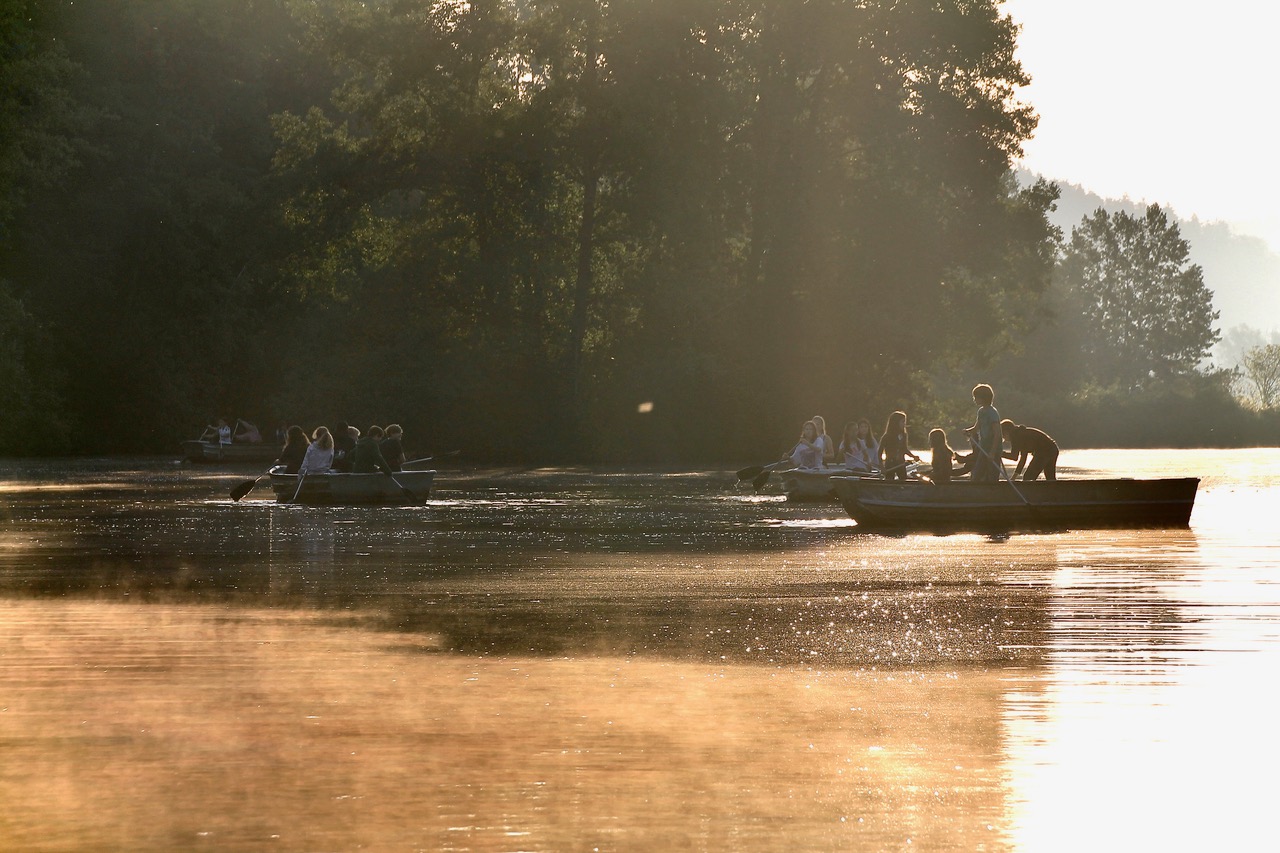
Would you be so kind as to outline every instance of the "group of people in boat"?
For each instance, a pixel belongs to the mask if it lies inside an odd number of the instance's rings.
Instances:
[[[1055,480],[1059,448],[1055,440],[1042,430],[1002,419],[994,404],[995,392],[988,384],[979,384],[972,390],[972,398],[977,408],[974,424],[964,430],[971,446],[969,453],[961,453],[949,445],[945,429],[935,428],[929,432],[932,471],[930,477],[935,482],[947,482],[966,476],[973,482],[993,482],[1001,478],[1004,460],[1017,460],[1014,476],[1030,482],[1043,475],[1046,480]],[[891,413],[879,438],[872,434],[869,420],[864,418],[846,423],[838,445],[828,436],[824,418],[815,416],[803,424],[800,440],[782,461],[803,469],[843,468],[852,472],[879,473],[886,479],[907,479],[909,460],[920,463],[922,458],[911,450],[906,414],[902,410]]]
[[[401,470],[406,460],[403,445],[403,428],[397,424],[388,425],[385,429],[377,425],[372,425],[362,433],[357,427],[340,422],[332,433],[326,426],[317,426],[310,436],[300,426],[294,425],[287,428],[283,447],[277,464],[283,466],[286,474],[359,473],[373,473],[380,471],[389,475]]]
[[[216,423],[207,425],[200,438],[203,441],[216,442],[222,445],[229,445],[234,443],[261,444],[263,440],[260,430],[253,424],[243,419],[237,418],[234,427],[224,418],[218,418]]]

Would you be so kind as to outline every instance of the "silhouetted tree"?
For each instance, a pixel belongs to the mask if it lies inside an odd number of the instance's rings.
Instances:
[[[1069,296],[1068,313],[1079,315],[1085,369],[1090,377],[1103,384],[1117,383],[1131,387],[1194,372],[1220,336],[1213,326],[1219,315],[1212,307],[1212,293],[1204,284],[1201,268],[1189,262],[1189,246],[1158,205],[1150,205],[1142,218],[1119,212],[1113,215],[1101,208],[1074,229],[1062,263],[1062,277]]]

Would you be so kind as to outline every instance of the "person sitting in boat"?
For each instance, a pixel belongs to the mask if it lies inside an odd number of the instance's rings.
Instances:
[[[844,466],[852,470],[870,472],[878,460],[879,446],[871,431],[869,420],[864,418],[855,422],[851,421],[845,426],[837,452],[837,456]]]
[[[406,459],[402,443],[403,431],[401,426],[393,423],[386,427],[384,437],[379,446],[384,458],[393,471],[401,471]]]
[[[334,446],[334,454],[332,469],[338,472],[350,472],[350,456],[359,434],[357,429],[355,437],[351,433],[352,428],[345,422],[339,422],[333,434]]]
[[[836,445],[832,438],[828,435],[825,423],[825,419],[818,415],[814,415],[811,420],[814,424],[817,431],[817,443],[822,447],[822,460],[824,465],[830,464],[834,464],[836,459]]]
[[[329,430],[324,426],[319,426],[313,433],[312,440],[306,452],[298,473],[309,474],[322,474],[330,471],[334,455],[334,440]]]
[[[263,440],[259,430],[255,425],[242,419],[237,419],[235,433],[233,437],[233,441],[240,443],[261,444]]]
[[[783,457],[783,461],[789,461],[798,468],[823,468],[823,454],[822,447],[818,440],[818,429],[814,421],[810,420],[803,424],[800,440],[788,455]]]
[[[883,478],[887,480],[906,480],[907,457],[919,462],[921,458],[910,450],[906,414],[902,411],[895,411],[889,416],[884,433],[879,442],[879,459]]]
[[[393,473],[379,447],[379,440],[383,438],[384,434],[382,429],[376,425],[370,427],[368,431],[357,439],[353,449],[349,455],[351,462],[351,473],[357,474],[381,471],[389,475]]]
[[[932,452],[931,461],[932,468],[931,479],[937,483],[946,483],[955,478],[968,474],[971,470],[974,454],[962,455],[950,447],[945,431],[940,428],[935,428],[929,432],[929,441]],[[957,468],[953,466],[954,460],[963,463]]]
[[[1056,481],[1056,464],[1059,454],[1059,447],[1054,439],[1041,430],[1016,423],[1009,419],[1005,419],[999,422],[1003,439],[1009,442],[1010,450],[1004,454],[1003,458],[1017,461],[1014,478],[1023,472],[1024,464],[1026,467],[1023,481],[1034,481],[1042,472],[1048,481]]]
[[[287,429],[286,440],[276,464],[284,466],[284,474],[297,474],[304,461],[308,447],[308,439],[304,430],[300,426],[294,425]]]
[[[999,480],[1002,469],[1003,440],[1001,435],[1000,416],[994,405],[994,390],[988,384],[979,384],[972,390],[972,399],[978,406],[975,424],[965,430],[974,444],[976,457],[973,464],[971,479],[975,482],[993,482]]]
[[[205,432],[201,437],[203,439],[207,437],[212,440],[216,440],[220,444],[227,445],[232,443],[232,430],[225,418],[218,418],[216,425],[207,426]]]

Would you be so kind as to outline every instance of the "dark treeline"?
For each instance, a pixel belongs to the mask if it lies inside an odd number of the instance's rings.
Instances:
[[[1243,442],[1267,425],[1217,393],[1226,380],[1196,370],[1216,335],[1207,289],[1170,250],[1170,269],[1133,273],[1153,279],[1154,320],[1102,310],[1118,291],[1092,287],[1088,240],[1128,257],[1138,244],[1110,238],[1128,224],[1108,220],[1069,242],[1048,222],[1055,186],[1018,187],[1009,169],[1037,119],[1016,93],[1028,80],[1015,57],[1016,28],[992,0],[780,3],[768,0],[512,0],[464,3],[423,0],[120,0],[110,3],[1,0],[0,134],[0,451],[11,453],[166,451],[219,415],[274,423],[402,422],[413,450],[462,449],[477,460],[701,461],[772,455],[816,412],[832,424],[902,408],[952,426],[971,416],[967,387],[993,380],[1020,420],[1050,418],[1079,443],[1230,443],[1219,437],[1146,431],[1126,442],[1117,404],[1141,422],[1174,400],[1210,401]],[[1123,353],[1105,344],[1129,324],[1181,328],[1189,304],[1196,316],[1183,341],[1125,338]],[[1157,221],[1138,227],[1176,250],[1177,229]],[[1087,424],[1103,411],[1115,428],[1091,436]]]

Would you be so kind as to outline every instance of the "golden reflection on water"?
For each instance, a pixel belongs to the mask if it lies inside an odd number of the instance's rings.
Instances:
[[[1064,452],[1064,464],[1080,472],[1205,476],[1190,529],[978,536],[866,536],[832,507],[795,507],[698,473],[667,478],[563,469],[446,477],[430,506],[373,511],[276,506],[259,494],[236,505],[225,496],[240,475],[94,463],[81,473],[39,468],[0,472],[6,495],[0,550],[0,849],[906,850],[1261,849],[1273,838],[1267,786],[1255,780],[1279,759],[1271,678],[1280,663],[1280,525],[1274,524],[1280,451]]]

